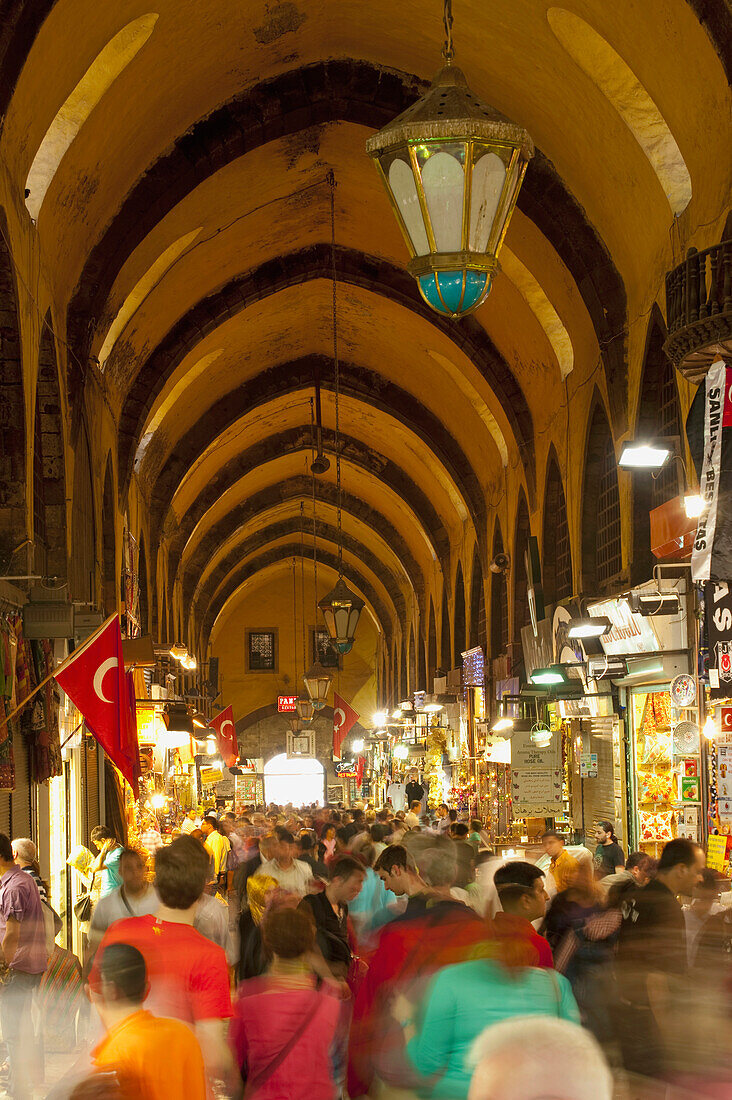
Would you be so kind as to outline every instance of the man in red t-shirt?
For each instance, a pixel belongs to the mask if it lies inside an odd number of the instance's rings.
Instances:
[[[105,933],[89,977],[92,988],[100,981],[99,964],[106,947],[112,944],[128,944],[138,949],[145,960],[150,988],[147,1006],[155,1015],[177,1018],[193,1026],[200,1043],[209,1076],[228,1079],[234,1071],[233,1062],[226,1039],[226,1021],[232,1014],[227,963],[223,949],[203,936],[192,927],[197,903],[204,890],[208,873],[208,855],[198,840],[184,835],[158,851],[155,858],[156,888],[162,904],[155,914],[116,921]]]
[[[525,861],[510,861],[495,871],[494,882],[502,909],[489,924],[491,933],[500,949],[498,954],[508,965],[535,966],[550,969],[554,966],[552,951],[548,941],[535,930],[532,923],[545,917],[548,896],[545,890],[543,872],[535,865]]]

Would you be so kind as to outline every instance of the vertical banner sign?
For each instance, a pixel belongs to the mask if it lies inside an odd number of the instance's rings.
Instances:
[[[732,424],[732,394],[730,388],[732,376],[722,360],[717,360],[709,369],[705,381],[704,410],[704,446],[700,485],[700,491],[706,509],[699,519],[691,558],[692,580],[699,582],[732,578],[732,472],[726,470],[732,463],[732,454],[725,455],[725,446],[729,453],[732,442],[725,439]]]
[[[712,699],[723,699],[732,698],[732,592],[728,583],[711,581],[704,585],[705,619],[709,659],[709,675],[710,695]]]
[[[358,720],[359,716],[339,694],[335,692],[334,697],[333,724],[333,755],[334,759],[340,759],[343,742],[354,725]]]

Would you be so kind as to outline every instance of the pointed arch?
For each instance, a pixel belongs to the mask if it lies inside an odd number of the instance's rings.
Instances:
[[[82,413],[75,451],[72,505],[72,553],[70,559],[70,579],[72,598],[95,605],[97,601],[96,556],[97,541],[91,452],[85,418]]]
[[[66,579],[68,570],[65,467],[62,405],[55,342],[48,313],[45,318],[39,353],[39,367],[36,391],[34,426],[33,483],[33,539],[35,546],[35,569],[43,575]]]
[[[666,338],[666,329],[659,307],[654,304],[646,339],[635,433],[635,439],[670,439],[678,448],[683,434],[681,412],[675,370],[662,349]],[[669,462],[655,477],[645,470],[632,472],[633,490],[633,554],[631,568],[631,583],[648,580],[652,572],[654,561],[650,544],[650,511],[678,496],[683,490],[681,468],[678,462]]]
[[[565,493],[556,453],[552,445],[548,455],[544,506],[542,546],[542,581],[546,605],[557,603],[570,597],[573,591],[572,555]]]
[[[471,579],[469,648],[481,646],[485,655],[487,651],[487,632],[485,594],[483,578],[483,573],[477,546],[474,549]]]
[[[0,557],[3,573],[13,573],[14,551],[26,539],[26,419],[17,292],[11,255],[5,243],[8,237],[4,212],[0,209],[0,409],[0,455],[2,459],[3,475],[0,491]]]
[[[433,689],[433,682],[438,664],[437,647],[437,637],[434,604],[432,598],[430,598],[428,633],[428,650],[427,657],[428,685],[427,690],[431,693]]]
[[[515,642],[520,643],[521,639],[521,629],[530,623],[530,615],[528,597],[528,583],[524,561],[531,532],[529,514],[525,495],[521,489],[519,496],[514,539],[514,549],[512,557],[514,586],[513,593],[513,637]]]
[[[507,652],[509,636],[508,601],[508,569],[498,572],[491,572],[491,656],[495,658]],[[499,520],[496,518],[492,548],[492,555],[493,559],[504,553],[504,544]]]
[[[622,548],[620,504],[615,449],[607,415],[601,398],[597,392],[589,424],[582,502],[582,564],[583,592],[588,595],[612,586],[612,582],[622,570]]]
[[[452,667],[452,658],[448,601],[447,590],[447,585],[443,579],[441,627],[440,664],[444,672],[449,671]]]
[[[466,618],[465,589],[463,577],[462,565],[459,561],[457,568],[455,586],[455,594],[453,624],[453,645],[454,659],[456,666],[461,663],[461,656],[466,647]]]

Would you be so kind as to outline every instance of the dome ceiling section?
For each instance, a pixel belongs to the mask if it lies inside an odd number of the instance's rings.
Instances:
[[[171,532],[168,545],[171,569],[175,571],[183,549],[195,526],[212,506],[245,478],[249,473],[279,454],[303,454],[303,470],[309,474],[312,438],[310,424],[274,434],[259,442],[253,444],[202,482],[200,491],[186,510],[179,513],[174,501],[173,511],[177,516],[176,521],[165,524],[165,529]],[[428,481],[429,463],[425,463],[425,477],[415,481],[404,469],[364,442],[341,431],[342,458],[356,468],[379,478],[395,497],[403,501],[417,519],[428,540],[426,559],[447,562],[449,554],[449,532],[434,507],[432,482],[429,493],[423,488]],[[334,440],[332,431],[328,429],[324,432],[325,452],[334,463]],[[455,522],[450,527],[456,539],[462,528],[462,524]]]

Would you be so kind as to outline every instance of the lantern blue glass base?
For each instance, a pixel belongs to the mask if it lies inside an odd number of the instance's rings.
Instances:
[[[474,310],[488,295],[491,285],[490,272],[471,269],[432,272],[417,279],[421,295],[430,307],[442,315],[457,318]]]
[[[341,641],[335,640],[337,641],[332,641],[332,645],[339,654],[344,655],[351,651],[353,644],[353,640]]]

